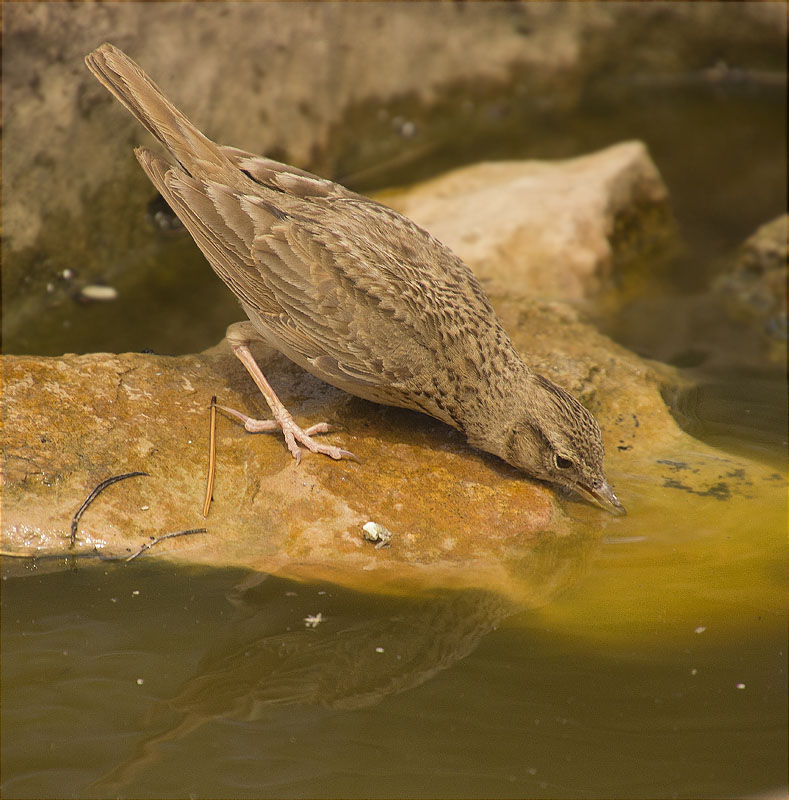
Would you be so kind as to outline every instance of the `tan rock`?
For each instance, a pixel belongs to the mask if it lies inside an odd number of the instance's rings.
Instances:
[[[306,456],[298,468],[278,436],[246,434],[238,424],[219,416],[215,497],[207,522],[201,515],[207,466],[208,405],[212,391],[226,404],[260,413],[246,374],[225,346],[214,353],[176,359],[141,355],[66,356],[61,359],[4,358],[4,553],[66,556],[72,516],[93,487],[107,476],[140,470],[152,477],[130,479],[107,488],[86,511],[80,523],[75,553],[125,559],[155,535],[207,525],[209,534],[174,540],[149,552],[203,563],[235,565],[288,574],[346,575],[342,582],[360,583],[403,580],[402,567],[409,562],[425,571],[426,580],[446,571],[447,580],[486,584],[504,579],[500,562],[561,519],[548,489],[521,481],[511,468],[470,450],[452,430],[422,415],[384,408],[351,397],[309,376],[273,351],[260,351],[262,365],[297,419],[328,420],[341,430],[330,437],[356,450],[364,465]],[[364,539],[363,525],[376,521],[394,533],[391,548],[378,550]],[[418,568],[405,582],[420,581]]]
[[[413,591],[429,587],[471,587],[489,590],[529,605],[541,604],[580,576],[601,532],[627,532],[629,522],[568,498],[558,500],[552,488],[531,481],[497,459],[469,448],[455,431],[423,415],[367,403],[317,381],[271,350],[258,353],[264,370],[298,420],[327,420],[339,429],[329,437],[355,451],[364,463],[335,462],[308,454],[297,467],[278,435],[250,435],[225,417],[218,420],[217,477],[209,519],[201,515],[207,467],[208,406],[214,392],[220,402],[258,415],[261,405],[243,368],[224,345],[204,354],[174,358],[135,354],[3,358],[4,416],[2,549],[5,569],[23,568],[33,556],[40,566],[66,567],[69,557],[125,559],[162,534],[205,526],[208,532],[160,542],[141,556],[179,562],[244,567],[291,577],[321,579],[373,591]],[[664,521],[666,503],[714,521],[714,515],[749,513],[737,499],[751,497],[769,504],[781,490],[780,478],[768,469],[702,445],[679,431],[660,397],[661,383],[673,380],[602,337],[559,304],[544,305],[511,298],[497,306],[504,323],[535,366],[576,393],[597,414],[605,433],[609,476],[639,526],[651,516]],[[108,476],[139,470],[150,474],[108,486],[81,517],[74,551],[68,549],[72,517],[90,491]],[[391,546],[379,549],[364,538],[363,526],[372,520],[392,532]]]
[[[478,275],[489,294],[528,293],[532,296],[577,301],[594,295],[622,279],[621,270],[635,253],[665,250],[673,235],[667,189],[642,143],[629,141],[586,156],[553,162],[531,161],[484,163],[458,169],[402,192],[387,193],[381,199],[431,232],[434,236],[454,250]]]

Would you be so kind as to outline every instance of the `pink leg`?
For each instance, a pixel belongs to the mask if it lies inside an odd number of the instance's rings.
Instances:
[[[329,432],[330,426],[326,423],[318,423],[306,429],[299,427],[279,399],[257,364],[248,347],[249,340],[248,331],[251,323],[238,323],[228,328],[227,339],[234,353],[244,365],[263,395],[273,414],[273,420],[257,420],[235,410],[222,406],[218,407],[242,421],[246,430],[253,433],[269,431],[282,430],[288,449],[299,464],[301,459],[301,444],[308,448],[311,452],[325,454],[336,460],[343,458],[359,460],[353,453],[335,446],[319,444],[312,439],[311,435]]]

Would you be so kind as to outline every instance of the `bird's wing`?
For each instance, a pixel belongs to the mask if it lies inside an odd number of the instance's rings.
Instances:
[[[478,326],[495,319],[486,296],[471,272],[451,252],[414,223],[381,204],[346,191],[331,182],[264,159],[256,159],[257,167],[248,173],[255,181],[249,194],[238,189],[235,179],[224,182],[192,175],[140,148],[136,153],[147,174],[182,221],[219,276],[232,289],[255,324],[267,330],[295,356],[331,382],[399,386],[408,394],[430,368],[438,352],[461,373],[470,331],[463,327],[474,315]]]
[[[297,351],[327,378],[371,384],[408,384],[431,357],[423,322],[412,318],[392,297],[402,289],[381,271],[380,263],[368,262],[354,235],[336,226],[338,215],[328,206],[316,209],[307,205],[298,210],[284,211],[272,204],[275,197],[242,197],[241,204],[257,230],[251,252],[263,279],[284,313],[272,315],[259,308],[256,320]],[[399,282],[406,284],[404,274]]]
[[[351,196],[302,199],[274,191],[241,200],[256,229],[252,254],[268,287],[286,314],[291,325],[318,345],[343,370],[357,376],[369,374],[371,380],[412,386],[420,374],[429,374],[436,359],[462,374],[468,370],[464,359],[475,354],[468,344],[488,326],[498,326],[486,295],[469,269],[451,252],[414,223],[375,201]]]
[[[351,191],[340,184],[293,166],[244,151],[238,148],[227,146],[220,146],[221,152],[240,170],[257,183],[277,191],[283,192],[302,198],[350,198],[372,201]]]
[[[273,314],[283,311],[262,280],[251,253],[250,242],[254,234],[251,221],[243,216],[237,203],[224,203],[225,193],[216,192],[214,197],[209,193],[210,182],[193,177],[182,168],[163,160],[145,147],[134,150],[139,162],[151,181],[187,229],[214,270],[242,303],[252,304]]]

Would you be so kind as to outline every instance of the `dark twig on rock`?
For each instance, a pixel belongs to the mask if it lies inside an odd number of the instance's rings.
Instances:
[[[75,514],[72,520],[71,526],[70,549],[74,548],[76,541],[79,520],[88,507],[103,490],[114,483],[129,478],[140,476],[149,476],[149,474],[141,471],[135,471],[114,476],[107,478],[95,487],[82,504]]]
[[[207,532],[207,528],[197,528],[187,530],[179,531],[166,534],[155,539],[148,544],[144,544],[140,550],[131,556],[125,559],[126,564],[127,563],[135,559],[151,548],[155,545],[164,540],[171,538]]]

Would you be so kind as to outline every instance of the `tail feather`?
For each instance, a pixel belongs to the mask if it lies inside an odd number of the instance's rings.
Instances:
[[[143,70],[123,52],[109,43],[105,43],[88,55],[84,60],[87,66],[95,76],[149,132],[155,136],[190,174],[194,174],[196,167],[208,175],[218,170],[235,172],[230,161],[218,146],[202,134],[173,104]]]

